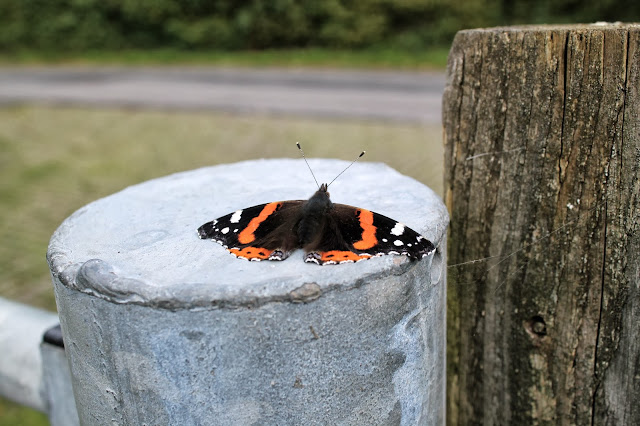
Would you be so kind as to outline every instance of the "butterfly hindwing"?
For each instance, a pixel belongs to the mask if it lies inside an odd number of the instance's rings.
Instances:
[[[198,229],[198,234],[201,239],[211,239],[222,245],[231,253],[238,257],[250,260],[284,260],[297,243],[289,225],[299,213],[304,200],[293,200],[268,203],[254,206],[233,212],[205,224]]]

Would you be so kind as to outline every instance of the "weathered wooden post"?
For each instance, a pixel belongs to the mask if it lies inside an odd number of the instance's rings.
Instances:
[[[596,24],[592,25],[513,27],[461,31],[455,38],[448,62],[448,79],[443,102],[446,154],[446,203],[452,213],[449,252],[449,417],[451,424],[640,424],[640,25]]]
[[[254,424],[443,424],[445,411],[445,237],[448,218],[446,210],[433,191],[381,164],[359,163],[348,171],[350,183],[337,181],[331,188],[332,200],[369,208],[403,221],[440,246],[434,255],[413,263],[402,257],[386,256],[352,264],[321,266],[304,262],[300,250],[283,262],[248,262],[234,258],[219,245],[198,238],[196,230],[201,224],[238,209],[271,201],[305,198],[314,192],[314,185],[303,160],[274,160],[239,163],[191,171],[139,184],[86,206],[67,219],[52,238],[48,255],[81,424],[249,425]],[[310,162],[317,176],[332,177],[346,165],[343,161],[317,160]]]

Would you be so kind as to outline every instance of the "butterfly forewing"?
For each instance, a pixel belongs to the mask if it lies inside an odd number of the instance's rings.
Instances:
[[[386,216],[364,209],[341,204],[334,204],[330,213],[331,223],[336,225],[334,230],[332,226],[325,229],[321,244],[317,248],[319,255],[314,259],[309,260],[319,264],[352,262],[386,254],[404,254],[413,259],[419,259],[432,253],[435,248],[429,240],[410,228]]]
[[[223,245],[234,255],[251,260],[268,259],[272,251],[291,245],[291,230],[287,229],[292,217],[297,214],[303,202],[302,200],[294,200],[268,203],[254,206],[233,212],[205,224],[198,229],[198,234],[201,239],[211,239]]]
[[[373,213],[374,219],[374,225],[377,229],[378,241],[376,248],[379,252],[386,254],[405,254],[411,258],[418,260],[433,253],[435,249],[434,245],[426,238],[414,230],[401,223],[381,214]]]

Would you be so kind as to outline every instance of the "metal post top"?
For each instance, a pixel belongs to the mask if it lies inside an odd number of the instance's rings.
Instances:
[[[233,257],[220,245],[198,238],[196,230],[200,225],[229,213],[255,205],[276,201],[309,198],[317,188],[303,160],[276,159],[250,161],[199,169],[167,176],[135,185],[83,207],[63,222],[51,239],[47,255],[54,278],[66,286],[117,303],[130,303],[175,309],[252,304],[273,300],[289,300],[293,291],[355,286],[362,278],[389,275],[410,263],[405,257],[385,256],[353,264],[322,266],[303,262],[302,251],[297,251],[284,261],[249,262]],[[444,237],[448,221],[447,209],[431,189],[383,164],[362,162],[356,164],[330,188],[333,202],[361,207],[394,218],[421,233],[437,246]],[[310,164],[319,180],[329,181],[349,163],[337,160],[310,159]]]

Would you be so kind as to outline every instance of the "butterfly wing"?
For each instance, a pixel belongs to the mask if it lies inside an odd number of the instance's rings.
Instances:
[[[291,228],[296,219],[301,213],[302,200],[294,200],[290,201],[281,201],[258,205],[236,211],[204,224],[198,228],[198,234],[201,239],[210,239],[222,245],[232,254],[240,258],[248,260],[284,260],[298,244],[295,234]]]
[[[306,255],[305,261],[320,264],[329,264],[353,262],[387,254],[407,255],[412,260],[418,260],[431,254],[435,249],[434,245],[426,238],[403,224],[386,216],[364,209],[341,204],[334,204],[330,214],[330,218],[318,245]]]

